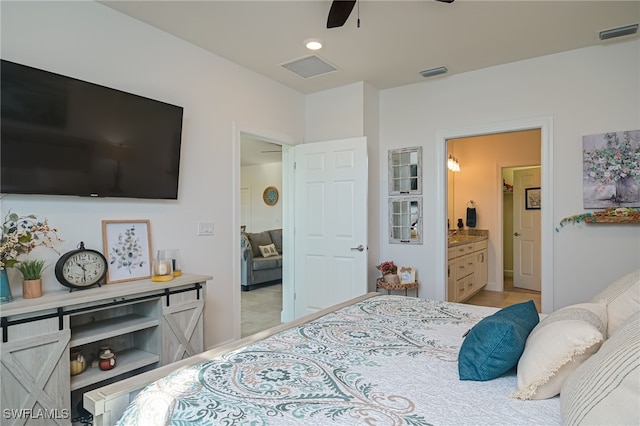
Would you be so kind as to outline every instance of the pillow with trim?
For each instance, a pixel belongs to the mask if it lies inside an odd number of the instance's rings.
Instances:
[[[577,367],[598,351],[605,339],[607,326],[607,309],[605,304],[597,303],[583,303],[565,307],[558,310],[545,317],[533,330],[527,338],[524,351],[518,363],[517,370],[517,381],[518,391],[511,394],[512,398],[527,400],[531,399],[536,400],[551,398],[559,394],[565,380]]]
[[[502,309],[490,316],[484,318],[471,329],[463,342],[459,352],[458,361],[458,368],[460,380],[488,381],[500,376],[516,366],[525,346],[526,339],[531,331],[539,322],[539,315],[533,300],[529,301],[513,305]]]

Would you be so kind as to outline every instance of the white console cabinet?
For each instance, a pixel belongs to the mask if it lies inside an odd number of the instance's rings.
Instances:
[[[198,354],[204,350],[203,322],[206,281],[212,278],[208,276],[185,274],[168,282],[134,281],[75,291],[59,290],[35,299],[17,299],[0,307],[2,341],[0,352],[1,408],[2,424],[50,424],[69,425],[78,412],[77,408],[84,392]],[[109,345],[117,357],[114,369],[104,371],[90,364],[102,345]],[[70,353],[80,350],[87,361],[86,371],[70,376]]]

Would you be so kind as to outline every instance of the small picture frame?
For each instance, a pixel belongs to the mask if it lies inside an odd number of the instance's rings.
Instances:
[[[104,254],[107,260],[108,266],[106,280],[107,284],[117,283],[136,280],[147,279],[151,277],[151,247],[150,220],[102,220],[102,227]]]
[[[402,284],[410,284],[415,282],[415,269],[411,267],[398,267],[397,274],[399,276],[401,285]]]
[[[541,187],[537,187],[533,188],[525,188],[525,209],[530,210],[541,209]]]

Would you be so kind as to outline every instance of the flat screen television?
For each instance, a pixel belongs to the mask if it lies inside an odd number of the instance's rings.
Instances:
[[[8,61],[2,60],[0,65],[1,89],[0,192],[7,194],[34,194],[155,199],[177,199],[183,111],[181,107]]]

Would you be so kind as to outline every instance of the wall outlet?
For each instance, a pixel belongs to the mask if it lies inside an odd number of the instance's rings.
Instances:
[[[197,235],[200,236],[210,236],[214,235],[214,222],[212,221],[198,221],[197,226]]]

